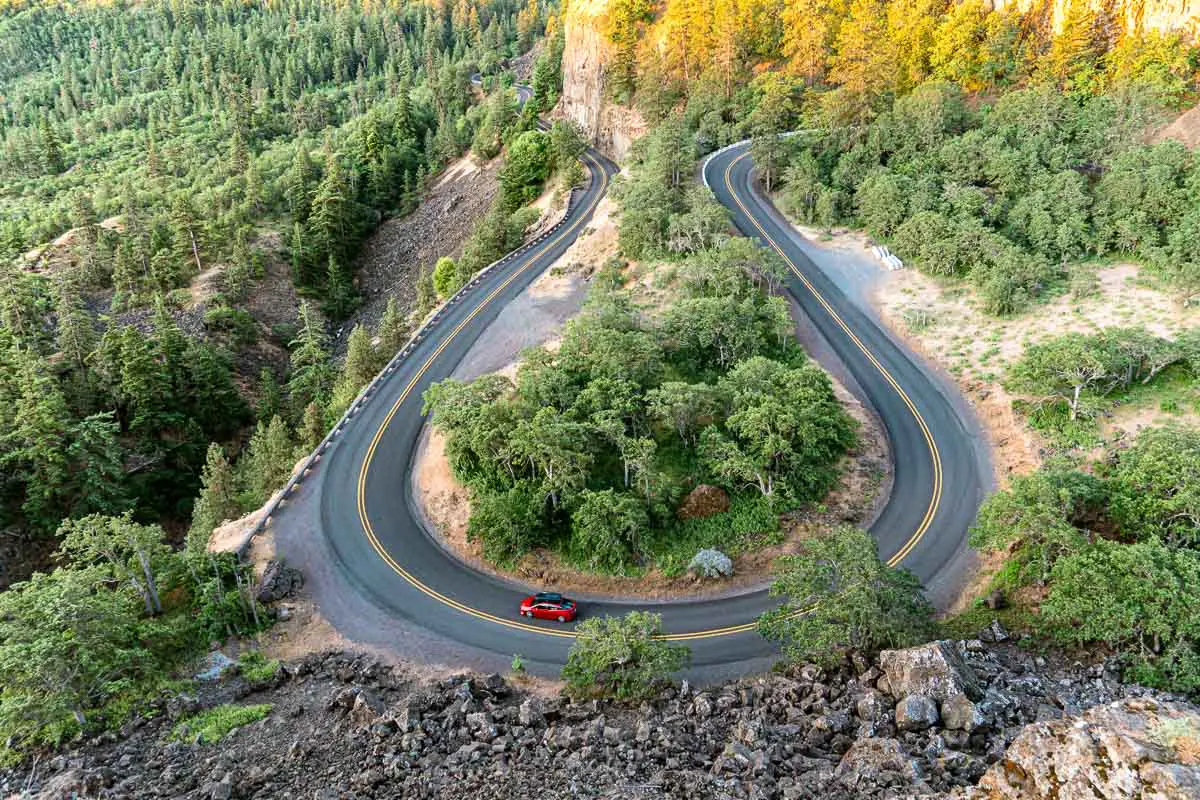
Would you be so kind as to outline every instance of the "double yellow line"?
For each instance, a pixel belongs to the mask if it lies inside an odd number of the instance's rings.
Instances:
[[[475,618],[509,628],[557,638],[574,639],[574,631],[544,628],[499,616],[471,607],[430,587],[408,571],[391,556],[378,539],[366,510],[366,490],[367,476],[380,441],[396,413],[434,362],[462,330],[507,287],[535,264],[536,256],[503,281],[463,320],[448,334],[430,357],[425,361],[394,403],[374,435],[360,469],[357,490],[357,506],[361,525],[374,550],[391,569],[420,592],[448,607]],[[764,239],[781,255],[792,270],[897,391],[916,418],[924,433],[934,459],[935,471],[935,491],[928,510],[917,532],[889,562],[893,566],[912,549],[924,534],[936,510],[941,495],[941,465],[936,446],[925,422],[905,392],[777,245],[752,217],[733,188],[729,177],[734,164],[747,155],[743,154],[733,161],[725,173],[726,184],[737,203],[758,228]],[[600,190],[577,220],[558,234],[544,249],[549,248],[571,235],[589,216],[604,195],[608,182],[607,172],[595,159],[585,153],[586,158],[595,169],[601,180]],[[660,636],[670,641],[687,641],[727,636],[752,631],[758,626],[755,621],[719,628]]]
[[[887,562],[890,567],[895,567],[910,553],[923,537],[931,524],[940,503],[943,481],[940,453],[927,423],[908,395],[888,370],[852,330],[826,299],[799,269],[751,213],[735,190],[731,177],[733,168],[750,153],[745,152],[732,160],[725,170],[723,178],[728,191],[742,211],[755,227],[764,241],[779,255],[812,295],[896,392],[915,419],[928,446],[934,471],[933,491],[925,514],[917,529],[909,539]]]

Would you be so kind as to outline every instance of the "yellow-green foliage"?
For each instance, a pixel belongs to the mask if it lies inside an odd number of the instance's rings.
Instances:
[[[281,668],[279,660],[266,658],[261,651],[254,650],[242,654],[238,660],[238,666],[241,676],[250,683],[265,683],[274,680],[279,673]]]
[[[272,704],[260,704],[245,706],[225,704],[204,711],[183,720],[174,727],[171,738],[178,741],[186,741],[207,744],[216,743],[234,729],[265,718],[272,709]]]

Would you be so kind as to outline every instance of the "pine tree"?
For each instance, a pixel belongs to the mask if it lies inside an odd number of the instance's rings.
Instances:
[[[318,315],[307,301],[302,301],[299,311],[300,330],[295,340],[291,341],[291,375],[287,383],[292,407],[298,412],[310,402],[325,403],[333,383],[334,371],[330,360],[325,331]]]
[[[406,344],[409,334],[406,319],[401,313],[395,298],[390,296],[387,303],[377,331],[378,341],[377,350],[380,362],[376,365],[379,369],[396,354]]]
[[[122,448],[118,439],[119,427],[112,412],[103,412],[83,418],[72,427],[67,455],[70,473],[71,516],[81,516],[91,513],[116,514],[128,507],[129,501],[125,485],[126,476]]]
[[[307,139],[300,139],[295,146],[291,165],[282,178],[284,196],[293,219],[297,223],[307,222],[311,207],[311,190],[315,169],[309,156]]]
[[[245,299],[256,276],[256,266],[246,243],[245,231],[240,229],[235,236],[233,248],[229,263],[221,275],[221,282],[222,290],[230,302],[237,303]]]
[[[29,351],[22,350],[11,353],[16,367],[16,396],[11,408],[12,422],[0,441],[0,465],[10,477],[16,477],[24,487],[24,501],[22,507],[29,524],[43,531],[52,531],[62,516],[62,496],[69,483],[67,450],[70,438],[71,416],[63,395],[41,359]]]
[[[228,520],[237,518],[241,511],[237,495],[237,488],[232,469],[220,445],[213,441],[209,446],[201,479],[201,491],[193,507],[191,525],[188,536],[190,541],[207,543],[214,529]]]
[[[120,311],[135,303],[140,294],[142,282],[142,275],[134,255],[132,242],[124,241],[118,244],[115,252],[112,279],[114,291],[112,302],[113,310]]]
[[[105,279],[99,253],[99,227],[96,223],[96,216],[91,196],[80,189],[72,195],[72,223],[75,232],[73,246],[73,251],[76,261],[76,268],[84,284],[92,286],[100,286]]]
[[[355,309],[358,300],[350,277],[334,255],[330,253],[326,275],[325,296],[322,310],[331,320],[343,320]]]
[[[282,393],[277,379],[273,371],[265,367],[260,371],[255,410],[256,418],[260,421],[267,421],[282,411]]]
[[[46,174],[55,175],[63,171],[64,167],[64,162],[61,143],[47,115],[43,114],[41,119],[40,132],[42,149],[41,156],[43,169]]]
[[[171,394],[171,381],[164,373],[163,368],[156,358],[155,347],[135,326],[124,326],[119,333],[119,395],[128,412],[130,430],[158,431],[158,414],[164,409]]]
[[[335,154],[330,150],[326,156],[325,173],[313,196],[312,207],[307,227],[309,252],[314,259],[318,257],[323,261],[331,257],[339,259],[344,258],[350,237],[350,208],[347,200],[348,188],[341,166]]]
[[[377,371],[377,356],[366,328],[360,324],[354,327],[348,341],[346,358],[343,365],[341,374],[334,388],[326,417],[331,425],[347,409],[357,396],[360,390],[373,378]]]
[[[437,305],[437,296],[433,281],[432,270],[423,267],[417,281],[416,315],[422,319]]]
[[[189,348],[188,340],[162,297],[155,298],[154,311],[152,317],[152,332],[151,339],[154,349],[154,356],[165,378],[175,390],[183,388],[183,381],[188,369],[187,359]]]
[[[291,470],[294,448],[288,428],[280,416],[274,416],[269,423],[259,423],[251,439],[245,459],[244,471],[241,478],[251,505],[258,506],[283,487]]]
[[[298,432],[297,455],[297,460],[311,453],[320,443],[324,437],[328,428],[320,407],[314,402],[308,404],[305,408],[300,428]]]
[[[92,318],[83,303],[82,298],[74,282],[66,276],[59,278],[55,284],[55,305],[57,329],[56,336],[56,343],[67,363],[77,370],[85,370],[87,366],[86,361],[96,346],[97,336]]]

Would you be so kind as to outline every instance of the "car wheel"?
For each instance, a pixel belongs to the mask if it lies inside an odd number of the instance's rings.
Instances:
[[[532,617],[532,611],[526,611],[522,612],[522,614],[527,617]]]
[[[566,619],[564,615],[558,615],[557,619],[559,623],[565,623]]]

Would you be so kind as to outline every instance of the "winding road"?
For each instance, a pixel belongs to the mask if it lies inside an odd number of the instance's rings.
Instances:
[[[345,591],[356,591],[385,614],[397,616],[435,635],[506,658],[520,652],[527,663],[546,671],[562,663],[573,638],[573,626],[526,620],[516,614],[517,601],[528,588],[475,571],[444,550],[423,527],[408,478],[424,423],[421,395],[430,384],[448,377],[496,315],[569,247],[588,222],[616,172],[615,165],[591,149],[583,156],[591,177],[557,228],[486,272],[457,302],[450,304],[395,368],[380,380],[370,398],[331,443],[317,470],[319,520]],[[805,255],[790,228],[752,186],[750,159],[743,144],[719,153],[704,164],[707,181],[743,233],[778,251],[791,264],[792,278],[785,287],[845,365],[883,421],[896,462],[893,492],[872,529],[884,557],[913,571],[928,584],[945,579],[965,550],[964,536],[986,487],[985,469],[965,406]],[[775,602],[761,590],[724,598],[664,603],[588,602],[584,615],[621,614],[635,606],[661,612],[669,638],[691,646],[694,668],[712,673],[762,666],[775,652],[754,630],[756,617]]]

